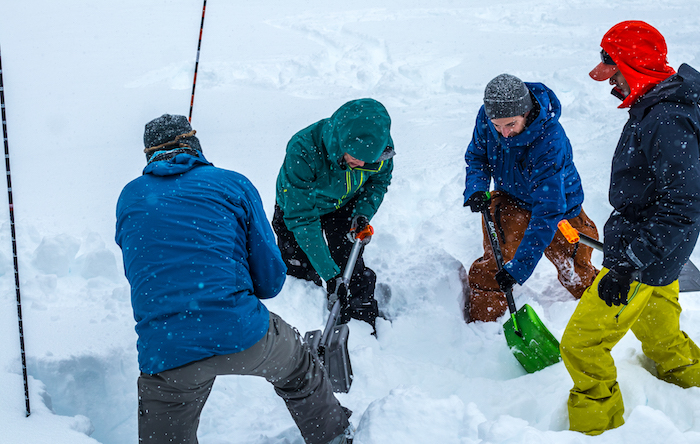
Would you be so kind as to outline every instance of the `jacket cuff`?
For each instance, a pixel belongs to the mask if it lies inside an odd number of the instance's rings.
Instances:
[[[638,269],[643,269],[653,262],[655,258],[651,252],[642,245],[643,242],[638,239],[630,244],[625,251],[625,255],[629,258],[631,264]]]
[[[521,264],[514,260],[512,260],[505,264],[503,268],[516,280],[519,285],[523,285],[530,275],[530,272]]]

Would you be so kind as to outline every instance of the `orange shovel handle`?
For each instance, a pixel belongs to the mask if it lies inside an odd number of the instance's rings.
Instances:
[[[368,224],[366,228],[365,228],[356,235],[356,239],[363,240],[367,237],[372,235],[374,234],[374,230],[372,226]]]
[[[558,223],[558,227],[568,242],[573,244],[580,241],[580,237],[578,231],[572,227],[568,220],[563,219]]]

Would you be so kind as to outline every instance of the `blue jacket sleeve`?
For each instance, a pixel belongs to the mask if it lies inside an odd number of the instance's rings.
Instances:
[[[466,170],[466,174],[464,196],[465,203],[473,193],[479,191],[488,191],[492,174],[489,166],[486,135],[486,131],[488,131],[488,125],[485,119],[485,115],[482,107],[477,117],[472,139],[465,154]]]
[[[521,242],[512,260],[505,265],[505,269],[522,285],[531,275],[546,249],[553,239],[557,229],[557,224],[564,216],[567,210],[567,202],[565,192],[565,165],[567,161],[565,155],[571,151],[567,146],[569,142],[562,132],[546,141],[549,146],[540,151],[541,155],[532,160],[531,172],[532,196],[535,203],[532,208],[530,220]]]
[[[249,270],[254,288],[254,294],[260,299],[267,299],[276,296],[281,290],[286,278],[286,267],[277,246],[273,233],[262,206],[261,199],[256,189],[251,187],[246,192],[249,201],[247,228],[247,245]]]

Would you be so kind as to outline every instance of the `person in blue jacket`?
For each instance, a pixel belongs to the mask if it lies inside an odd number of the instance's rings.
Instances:
[[[553,91],[541,83],[525,83],[511,74],[501,74],[490,81],[485,88],[484,103],[478,113],[472,139],[465,154],[466,170],[464,205],[477,213],[489,208],[495,222],[505,263],[503,270],[499,271],[484,228],[484,255],[473,263],[469,272],[469,295],[464,303],[467,321],[494,321],[505,313],[508,305],[504,294],[517,283],[521,285],[529,278],[543,254],[556,266],[559,281],[578,300],[598,272],[590,262],[592,248],[578,244],[570,244],[557,229],[558,222],[565,218],[580,232],[597,239],[597,228],[581,208],[584,197],[580,178],[573,161],[572,147],[559,121],[562,106]],[[495,191],[489,194],[492,179]]]
[[[286,270],[256,189],[246,177],[238,173],[214,167],[203,155],[199,142],[186,117],[166,114],[146,124],[144,138],[147,163],[142,175],[125,186],[117,203],[116,241],[122,250],[125,272],[131,287],[131,298],[138,337],[139,380],[139,440],[143,443],[195,443],[200,414],[217,375],[234,374],[261,376],[273,384],[278,395],[282,397],[307,443],[344,442],[350,412],[342,407],[333,394],[329,379],[320,362],[303,343],[297,331],[265,307],[261,300],[277,296],[285,282]]]
[[[667,62],[667,46],[664,37],[656,28],[642,21],[622,21],[608,30],[601,41],[601,62],[589,74],[595,81],[608,81],[614,87],[611,93],[623,101],[618,108],[629,108],[629,118],[623,129],[612,158],[609,197],[613,210],[604,227],[604,257],[602,270],[581,298],[561,338],[560,348],[563,361],[573,381],[568,399],[569,429],[591,435],[597,435],[624,424],[624,405],[611,350],[630,330],[641,343],[643,353],[655,363],[656,377],[684,388],[700,387],[700,348],[680,329],[679,274],[695,248],[700,231],[700,72],[683,63],[676,72]]]

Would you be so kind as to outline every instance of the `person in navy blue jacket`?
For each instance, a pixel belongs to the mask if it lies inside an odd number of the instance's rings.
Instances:
[[[511,74],[501,74],[490,81],[485,88],[484,103],[478,113],[472,139],[465,154],[466,170],[464,205],[477,213],[489,208],[499,233],[499,240],[506,265],[499,273],[484,227],[484,255],[473,263],[469,272],[469,296],[466,300],[465,313],[468,321],[493,321],[505,313],[508,305],[504,294],[517,283],[521,285],[530,277],[543,254],[557,267],[559,281],[577,300],[592,282],[597,272],[590,261],[592,248],[582,245],[571,245],[557,229],[557,223],[566,218],[580,232],[597,239],[597,229],[581,208],[584,197],[580,178],[573,161],[572,147],[559,121],[562,106],[553,91],[541,83],[525,83]],[[495,191],[489,194],[492,179]]]
[[[700,349],[680,327],[679,274],[695,248],[700,230],[700,72],[685,63],[676,71],[668,64],[666,40],[657,29],[645,22],[632,20],[620,22],[608,30],[601,40],[601,61],[589,74],[596,81],[608,81],[613,87],[612,94],[623,101],[618,108],[629,108],[629,118],[623,129],[612,158],[609,197],[613,210],[604,227],[604,257],[602,270],[581,298],[561,338],[560,348],[563,361],[573,381],[568,399],[569,429],[591,435],[597,435],[624,424],[624,403],[611,350],[630,330],[641,343],[642,351],[655,365],[655,377],[684,388],[700,387]]]
[[[321,363],[303,343],[297,331],[265,307],[261,300],[277,296],[285,282],[286,270],[256,189],[246,177],[238,173],[214,167],[203,155],[198,139],[185,117],[166,114],[146,124],[144,138],[147,163],[142,175],[125,186],[117,203],[116,241],[122,250],[125,272],[131,287],[131,298],[138,336],[139,381],[139,440],[144,443],[195,443],[199,416],[217,375],[241,374],[262,376],[273,384],[278,395],[282,397],[307,443],[339,442],[349,424],[349,411],[339,405]]]

